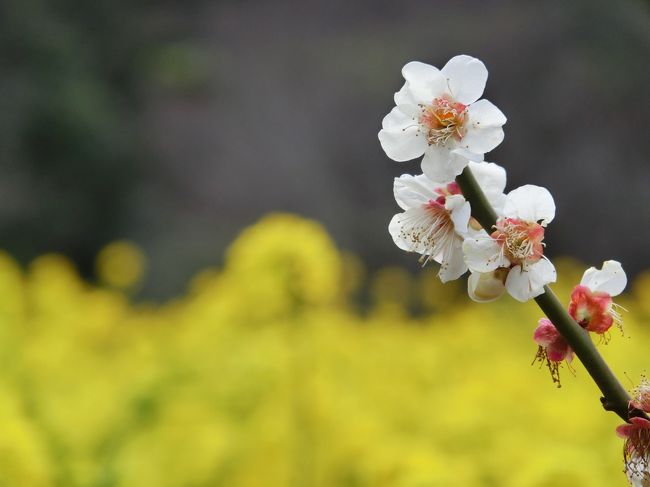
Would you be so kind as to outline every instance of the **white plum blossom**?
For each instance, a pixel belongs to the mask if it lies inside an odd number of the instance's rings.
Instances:
[[[405,211],[394,216],[389,225],[389,231],[396,245],[404,250],[421,254],[421,260],[425,265],[431,258],[441,264],[439,276],[443,282],[459,278],[467,269],[463,259],[462,244],[469,231],[469,223],[471,215],[470,205],[460,193],[455,183],[441,185],[434,183],[424,175],[413,176],[407,174],[395,179],[394,190],[397,203]]]
[[[389,225],[389,231],[397,246],[404,250],[421,254],[421,261],[425,264],[432,259],[441,264],[439,275],[442,282],[456,279],[468,270],[463,257],[462,245],[465,238],[478,232],[481,226],[471,218],[471,210],[457,183],[435,183],[423,174],[416,176],[406,174],[394,180],[394,193],[397,203],[404,211],[395,215]],[[488,201],[496,207],[503,207],[505,202],[504,190],[506,182],[505,169],[493,163],[473,162],[469,164],[478,182],[485,188]]]
[[[478,301],[488,301],[498,298],[505,289],[514,298],[523,302],[543,293],[545,285],[556,280],[556,272],[552,263],[544,257],[544,233],[546,225],[553,220],[555,213],[555,205],[551,194],[544,188],[532,185],[526,185],[512,191],[506,195],[504,206],[491,235],[484,231],[474,237],[466,239],[463,245],[466,263],[472,273],[490,274],[486,276],[472,276],[468,282],[469,296]],[[503,284],[502,289],[494,280],[500,280]]]
[[[469,160],[482,161],[485,153],[491,151],[502,142],[504,135],[502,127],[506,121],[504,114],[490,102],[484,99],[479,100],[483,93],[488,75],[485,65],[478,59],[465,55],[454,56],[441,70],[430,65],[415,61],[407,63],[401,70],[406,83],[394,96],[395,106],[383,120],[379,140],[388,157],[396,161],[408,161],[423,155],[422,170],[431,180],[450,183],[466,166]]]

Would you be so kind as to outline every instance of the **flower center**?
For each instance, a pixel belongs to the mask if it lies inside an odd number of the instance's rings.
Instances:
[[[467,131],[464,126],[467,116],[466,105],[451,101],[445,98],[435,98],[431,105],[420,105],[421,113],[419,118],[419,122],[426,135],[427,142],[431,145],[445,145],[450,139],[461,140]]]
[[[506,218],[498,221],[496,225],[496,229],[491,236],[502,246],[502,250],[504,254],[513,265],[522,265],[531,264],[540,260],[543,255],[543,249],[544,229],[540,224],[513,218]]]

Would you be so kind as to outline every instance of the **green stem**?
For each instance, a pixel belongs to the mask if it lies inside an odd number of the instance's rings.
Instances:
[[[601,401],[605,409],[614,412],[626,422],[633,416],[644,415],[641,411],[631,410],[629,405],[630,397],[626,391],[614,375],[596,348],[589,335],[568,313],[550,288],[545,286],[545,292],[535,298],[536,302],[563,337],[567,341],[603,394]],[[479,222],[486,231],[491,232],[496,222],[497,216],[469,168],[468,166],[456,179],[464,196],[470,203],[473,217]]]

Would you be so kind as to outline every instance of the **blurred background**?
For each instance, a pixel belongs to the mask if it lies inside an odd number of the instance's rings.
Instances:
[[[419,171],[419,162],[393,163],[382,153],[376,134],[402,82],[400,67],[414,59],[440,66],[461,52],[483,59],[490,73],[485,95],[507,114],[506,140],[485,158],[508,168],[509,189],[528,182],[550,188],[559,212],[547,235],[549,253],[560,265],[559,295],[564,301],[585,267],[616,257],[634,280],[622,302],[627,308],[625,337],[616,331],[603,351],[629,388],[646,367],[650,322],[650,221],[647,119],[650,115],[650,28],[648,3],[640,0],[554,2],[478,1],[160,1],[3,0],[0,4],[0,242],[0,391],[0,484],[27,486],[529,486],[623,486],[621,443],[613,434],[617,418],[600,413],[597,392],[578,363],[574,374],[563,368],[563,389],[556,391],[546,371],[528,367],[537,349],[530,338],[540,312],[508,300],[479,308],[464,297],[464,282],[440,286],[433,265],[422,270],[415,257],[397,250],[386,230],[397,208],[392,197],[392,177]]]

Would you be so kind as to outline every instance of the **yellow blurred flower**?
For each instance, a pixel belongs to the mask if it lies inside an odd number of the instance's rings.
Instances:
[[[97,257],[96,264],[97,275],[100,281],[108,285],[116,288],[125,289],[132,288],[140,282],[144,274],[146,266],[146,258],[140,249],[132,243],[125,241],[118,241],[109,244],[100,251]]]
[[[545,372],[529,366],[537,348],[531,337],[540,314],[536,307],[505,300],[488,306],[468,302],[462,284],[442,286],[431,268],[413,275],[401,268],[386,268],[375,272],[368,284],[359,258],[339,252],[321,224],[292,215],[274,214],[245,229],[229,248],[224,268],[203,270],[192,282],[187,293],[161,305],[131,303],[126,295],[141,279],[145,266],[143,254],[131,244],[119,241],[104,248],[97,259],[98,278],[109,288],[84,283],[68,259],[57,255],[39,256],[24,273],[10,256],[0,253],[0,485],[33,487],[179,487],[190,486],[439,487],[470,486],[529,487],[607,487],[624,484],[621,441],[614,434],[617,418],[600,411],[593,384],[578,363],[575,375],[566,374],[558,392]],[[625,298],[627,339],[616,336],[601,350],[615,371],[636,376],[647,364],[649,278],[643,273]],[[349,296],[369,285],[370,313],[348,306]],[[585,267],[567,260],[558,266],[570,275]],[[574,286],[571,276],[559,290]]]

